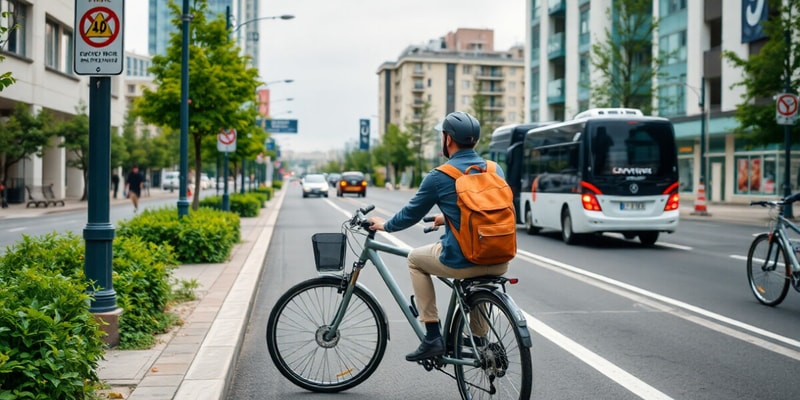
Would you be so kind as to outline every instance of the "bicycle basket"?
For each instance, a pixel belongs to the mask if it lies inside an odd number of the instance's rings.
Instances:
[[[339,271],[343,270],[346,252],[346,247],[347,239],[345,233],[317,233],[312,236],[312,241],[315,259],[316,267],[319,272]]]

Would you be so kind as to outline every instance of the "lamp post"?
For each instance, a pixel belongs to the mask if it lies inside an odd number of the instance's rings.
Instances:
[[[706,174],[706,162],[705,158],[706,150],[706,143],[707,117],[705,107],[705,78],[701,76],[701,83],[700,92],[698,93],[696,88],[687,84],[684,81],[683,85],[690,89],[698,98],[698,105],[700,109],[701,116],[700,137],[700,155],[699,153],[700,163],[699,184],[697,189],[695,190],[697,203],[700,193],[701,188],[703,191],[703,195],[705,195]],[[694,215],[711,216],[706,210],[704,203],[702,207],[695,207]]]
[[[179,198],[177,203],[179,219],[188,214],[189,203],[187,197],[188,157],[188,142],[189,110],[188,106],[189,78],[189,69],[188,65],[189,53],[189,24],[192,18],[190,13],[189,0],[183,0],[182,11],[182,49],[181,72],[181,91],[180,114],[180,151]]]

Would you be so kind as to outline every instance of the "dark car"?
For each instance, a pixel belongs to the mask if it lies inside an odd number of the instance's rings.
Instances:
[[[337,173],[331,173],[327,175],[327,180],[329,184],[332,188],[335,188],[338,184],[341,177],[341,174]]]
[[[354,193],[361,197],[366,197],[367,182],[365,176],[362,172],[354,171],[343,172],[337,186],[337,196],[341,197],[346,193]]]

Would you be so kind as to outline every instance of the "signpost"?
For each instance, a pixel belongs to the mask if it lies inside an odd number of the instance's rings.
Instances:
[[[798,96],[790,93],[781,93],[776,98],[776,120],[778,125],[794,125],[798,114]]]
[[[791,152],[790,125],[795,124],[798,111],[798,96],[791,93],[781,93],[776,96],[776,123],[784,126],[785,167],[784,170],[784,197],[791,196],[791,190],[790,179],[791,173],[790,167],[791,161]],[[793,212],[791,203],[784,205],[784,216],[788,218],[793,218]],[[787,76],[784,90],[789,90],[788,75]]]
[[[73,50],[73,68],[76,75],[90,75],[89,94],[89,164],[93,166],[89,175],[88,190],[87,224],[83,232],[85,243],[84,269],[87,281],[94,283],[87,290],[93,292],[90,311],[105,322],[106,342],[113,346],[119,343],[119,317],[123,311],[116,305],[116,296],[112,280],[112,243],[116,232],[110,221],[110,201],[109,197],[110,175],[111,107],[111,75],[122,74],[124,55],[124,0],[106,0],[100,5],[94,0],[75,0],[75,11],[74,28],[76,40]]]
[[[230,207],[228,187],[228,178],[229,170],[228,153],[236,151],[236,140],[237,134],[236,130],[231,128],[227,130],[223,129],[220,130],[217,136],[217,150],[224,153],[224,170],[223,175],[224,181],[223,185],[222,208],[225,211],[229,211]]]

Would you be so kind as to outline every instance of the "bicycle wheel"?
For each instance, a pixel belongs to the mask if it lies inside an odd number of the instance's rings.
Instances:
[[[524,346],[511,312],[499,298],[488,292],[478,292],[470,295],[467,301],[472,311],[465,322],[460,313],[455,314],[449,343],[454,343],[454,358],[475,358],[468,335],[471,328],[482,365],[478,367],[455,365],[455,373],[462,399],[530,399],[532,387],[532,368],[530,348]]]
[[[386,318],[376,301],[362,288],[356,287],[336,336],[326,341],[323,336],[338,309],[343,296],[340,290],[342,279],[337,277],[328,276],[313,279],[297,284],[280,297],[269,316],[266,337],[269,353],[278,370],[293,383],[305,389],[317,392],[338,392],[352,388],[366,380],[377,368],[385,352],[388,332]]]
[[[788,257],[783,247],[776,241],[770,246],[768,233],[762,233],[753,240],[748,253],[747,262],[747,273],[750,289],[758,301],[769,306],[775,306],[781,303],[787,294],[790,282],[791,270]]]

